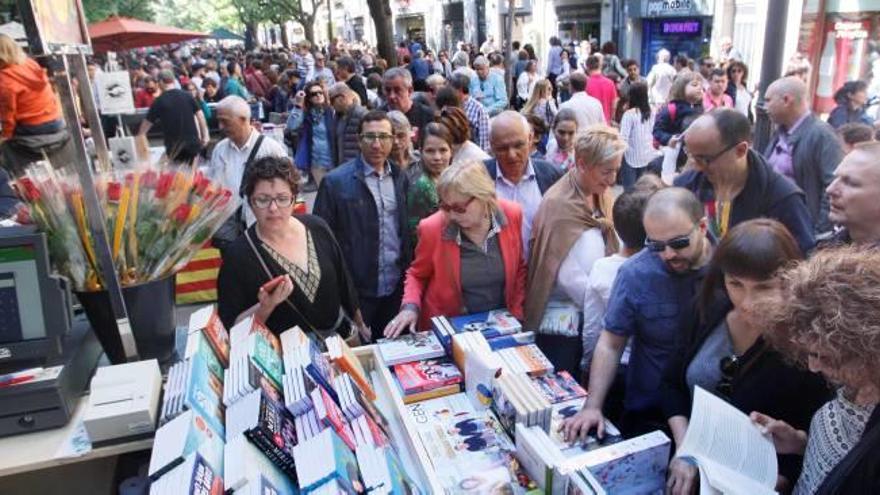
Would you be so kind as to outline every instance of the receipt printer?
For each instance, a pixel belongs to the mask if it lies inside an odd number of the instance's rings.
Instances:
[[[88,408],[84,416],[84,426],[93,444],[112,440],[149,434],[155,430],[162,379],[157,359],[142,361],[98,368],[92,380]]]

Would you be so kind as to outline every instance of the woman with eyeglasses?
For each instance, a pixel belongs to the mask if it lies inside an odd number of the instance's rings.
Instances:
[[[322,339],[334,334],[349,338],[359,329],[368,339],[360,313],[357,294],[334,235],[324,220],[315,215],[292,215],[298,191],[299,173],[287,158],[265,157],[255,161],[245,172],[242,188],[257,221],[224,251],[218,279],[218,309],[221,320],[227,328],[252,314],[276,334],[295,326]]]
[[[461,108],[452,106],[446,106],[441,109],[438,121],[444,125],[450,131],[453,143],[452,148],[452,156],[451,163],[456,164],[471,161],[483,161],[491,157],[475,143],[470,140],[470,125],[465,113]]]
[[[797,242],[781,223],[770,219],[755,219],[738,224],[720,241],[710,261],[694,323],[681,340],[667,368],[663,383],[664,410],[676,444],[680,446],[687,430],[694,390],[698,386],[723,398],[745,413],[763,411],[801,429],[806,428],[813,414],[829,397],[829,390],[820,376],[793,366],[767,344],[765,337],[771,330],[764,323],[760,304],[779,297],[782,289],[781,272],[803,259]],[[667,488],[673,495],[687,495],[694,492],[699,484],[697,466],[676,458],[670,464]],[[780,455],[778,490],[789,486],[798,478],[802,460],[800,456]]]
[[[403,170],[408,170],[418,162],[420,158],[420,153],[413,148],[413,132],[412,127],[405,114],[397,110],[388,112],[388,118],[391,122],[393,136],[391,153],[388,158]]]
[[[287,131],[298,132],[298,140],[294,162],[298,169],[306,172],[310,171],[316,187],[320,186],[321,180],[335,165],[333,161],[335,140],[335,122],[333,109],[329,102],[324,89],[320,81],[315,80],[306,84],[303,91],[299,92],[296,97],[287,122]]]
[[[799,365],[822,374],[836,389],[835,395],[814,414],[808,430],[759,409],[750,417],[773,441],[777,452],[804,456],[803,468],[792,492],[797,495],[864,494],[880,493],[880,380],[880,250],[850,247],[820,251],[808,260],[784,274],[782,297],[766,308],[768,325],[772,328],[771,344],[785,356]]]
[[[529,290],[525,306],[525,329],[537,332],[536,342],[558,370],[565,370],[577,376],[582,355],[580,325],[587,280],[595,261],[618,251],[618,243],[611,216],[613,197],[611,189],[615,184],[626,146],[625,142],[616,130],[604,125],[595,125],[586,129],[574,139],[575,164],[545,194],[532,224],[528,284]],[[558,325],[559,320],[574,322],[569,325]]]
[[[449,129],[442,123],[432,122],[423,128],[423,142],[420,161],[408,170],[410,186],[407,195],[408,223],[413,247],[417,244],[417,228],[420,221],[438,210],[439,199],[436,187],[442,172],[450,165],[453,153],[453,138]]]
[[[522,211],[519,204],[496,198],[494,183],[482,162],[466,162],[448,167],[440,176],[437,188],[440,200],[439,211],[421,221],[418,227],[418,240],[414,260],[406,272],[401,311],[383,330],[386,337],[394,337],[405,331],[422,331],[430,329],[432,316],[454,316],[505,308],[518,318],[522,319],[526,272],[521,239]]]

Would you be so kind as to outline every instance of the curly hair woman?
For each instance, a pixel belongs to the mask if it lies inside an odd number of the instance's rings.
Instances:
[[[767,335],[772,344],[793,361],[821,374],[837,388],[836,397],[821,407],[812,418],[808,434],[784,422],[757,412],[752,413],[752,419],[771,435],[778,453],[801,453],[805,456],[803,470],[794,488],[793,494],[880,493],[880,412],[876,406],[880,400],[880,260],[880,250],[851,248],[820,251],[807,261],[788,271],[782,277],[784,290],[781,300],[770,303],[766,309],[772,329]]]

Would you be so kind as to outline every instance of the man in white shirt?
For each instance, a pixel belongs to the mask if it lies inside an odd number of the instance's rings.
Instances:
[[[668,95],[672,85],[673,80],[677,74],[676,70],[673,66],[669,64],[670,52],[665,49],[660,49],[656,56],[656,63],[651,69],[646,78],[649,86],[649,99],[651,104],[657,106],[664,104],[667,100]]]
[[[217,144],[212,153],[209,168],[213,175],[222,179],[225,186],[231,190],[233,194],[239,194],[247,160],[259,140],[260,133],[250,125],[251,110],[249,104],[239,96],[231,95],[220,101],[216,107],[218,124],[226,137]],[[286,147],[274,139],[265,136],[254,155],[253,160],[268,156],[289,158]],[[247,198],[242,198],[242,209],[244,222],[249,226],[255,222],[255,217],[247,202]]]
[[[580,72],[572,72],[569,78],[572,95],[570,99],[559,106],[560,111],[566,108],[571,109],[575,113],[578,123],[578,130],[582,132],[588,127],[595,124],[606,124],[605,116],[601,102],[595,98],[586,93],[587,78],[586,75]]]

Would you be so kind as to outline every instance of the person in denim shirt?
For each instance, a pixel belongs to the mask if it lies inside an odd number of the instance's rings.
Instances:
[[[657,429],[666,429],[659,391],[663,372],[674,348],[682,323],[693,308],[693,302],[711,254],[712,246],[707,236],[708,226],[701,204],[693,193],[681,188],[667,188],[654,193],[647,202],[643,218],[646,234],[645,248],[621,266],[612,289],[605,317],[605,325],[595,349],[589,376],[589,396],[582,411],[562,424],[568,440],[585,434],[595,427],[599,437],[604,436],[603,404],[614,378],[622,354],[631,336],[633,341],[627,376],[624,403],[624,413],[618,424],[625,435],[633,436]]]
[[[316,185],[320,185],[321,181],[328,171],[334,167],[335,125],[334,113],[320,81],[313,81],[306,84],[302,95],[298,95],[287,122],[287,130],[298,131],[298,143],[294,160],[298,169],[305,171],[310,171]]]

